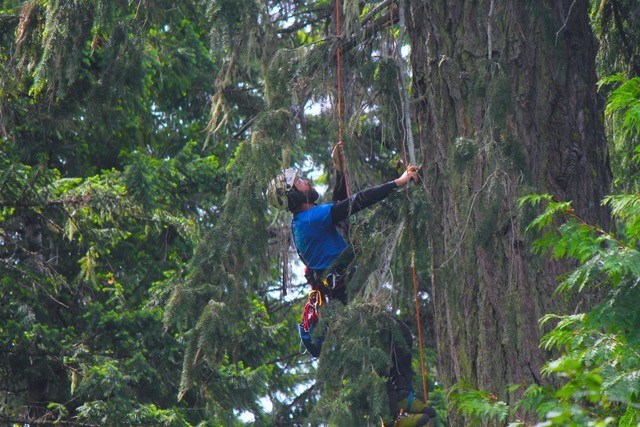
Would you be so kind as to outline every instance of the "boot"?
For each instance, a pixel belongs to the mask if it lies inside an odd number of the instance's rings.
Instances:
[[[416,427],[427,426],[431,418],[426,414],[418,414],[402,413],[398,415],[392,427]]]
[[[409,413],[415,414],[420,413],[427,414],[431,418],[436,418],[436,411],[431,407],[427,405],[423,402],[417,398],[413,398],[410,407],[407,407],[409,398],[405,398],[397,402],[402,411]]]

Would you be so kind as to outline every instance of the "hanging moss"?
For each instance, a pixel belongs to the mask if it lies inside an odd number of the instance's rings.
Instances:
[[[475,229],[473,238],[474,244],[489,249],[492,241],[500,225],[501,200],[497,198],[492,197],[478,205],[477,210],[482,213],[482,217],[479,223]]]
[[[466,164],[474,158],[477,154],[478,150],[477,145],[475,141],[469,138],[460,136],[455,139],[453,152],[454,160],[454,164],[458,171],[462,171],[466,168]]]
[[[282,49],[277,52],[269,65],[265,79],[265,94],[268,105],[272,108],[285,108],[293,104],[292,82],[298,74],[298,70],[305,57],[303,49]]]
[[[291,142],[295,138],[292,122],[292,115],[288,109],[279,109],[275,110],[268,110],[261,114],[257,120],[256,127],[262,133],[264,133],[265,137],[276,141]]]
[[[529,169],[526,164],[526,156],[522,145],[517,141],[515,137],[505,130],[505,131],[498,133],[498,146],[504,156],[511,161],[513,167],[517,170],[525,174],[525,179],[528,179],[529,173]]]
[[[506,117],[513,111],[514,105],[510,83],[508,77],[505,73],[499,72],[492,78],[487,87],[488,106],[488,110],[491,116],[493,127],[499,130],[506,128]]]
[[[472,69],[473,71],[470,76],[470,94],[472,102],[476,102],[478,99],[483,100],[485,97],[487,92],[488,72],[488,68],[481,63]]]

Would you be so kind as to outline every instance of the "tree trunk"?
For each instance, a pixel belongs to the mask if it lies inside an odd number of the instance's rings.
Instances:
[[[553,194],[557,200],[571,200],[581,217],[608,227],[608,215],[599,202],[607,194],[611,178],[602,122],[602,105],[596,93],[595,55],[596,48],[588,21],[587,2],[575,0],[478,0],[440,1],[411,0],[407,18],[412,47],[414,96],[422,100],[417,107],[426,172],[426,188],[433,206],[431,231],[428,237],[432,254],[432,287],[441,377],[446,388],[464,379],[470,385],[490,391],[510,402],[507,384],[542,382],[539,370],[546,357],[539,345],[538,321],[542,314],[576,309],[552,295],[559,276],[569,265],[533,256],[524,229],[534,213],[517,207],[517,198],[533,192]],[[465,425],[454,415],[452,425]]]

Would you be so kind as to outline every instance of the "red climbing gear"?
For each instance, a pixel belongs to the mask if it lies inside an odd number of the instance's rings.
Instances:
[[[323,303],[322,295],[319,290],[312,290],[309,294],[307,302],[304,307],[301,325],[305,332],[309,332],[311,326],[318,322],[318,307],[322,305]]]

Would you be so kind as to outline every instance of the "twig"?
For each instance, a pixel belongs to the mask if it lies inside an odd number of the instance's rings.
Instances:
[[[493,176],[499,171],[497,170],[487,177],[487,178],[481,187],[474,195],[472,199],[470,204],[468,213],[462,233],[456,247],[453,252],[440,266],[436,267],[437,270],[443,267],[451,261],[458,251],[463,243],[464,238],[466,234],[475,202],[476,199],[483,190],[488,184]]]
[[[415,147],[412,130],[410,106],[404,62],[401,51],[402,42],[406,31],[405,18],[405,5],[404,0],[399,0],[399,19],[398,17],[400,31],[396,40],[395,53],[394,58],[399,75],[401,103],[401,107],[404,129],[404,136],[409,154],[409,163],[415,166],[416,162]]]
[[[491,60],[492,58],[492,20],[494,8],[494,0],[491,0],[488,14],[487,23],[487,29],[488,59]]]
[[[569,8],[568,12],[561,28],[555,33],[556,38],[556,42],[557,44],[557,40],[560,33],[567,25],[567,23],[571,15],[571,10],[572,12],[573,7],[576,3],[576,0],[573,0],[573,1]]]

